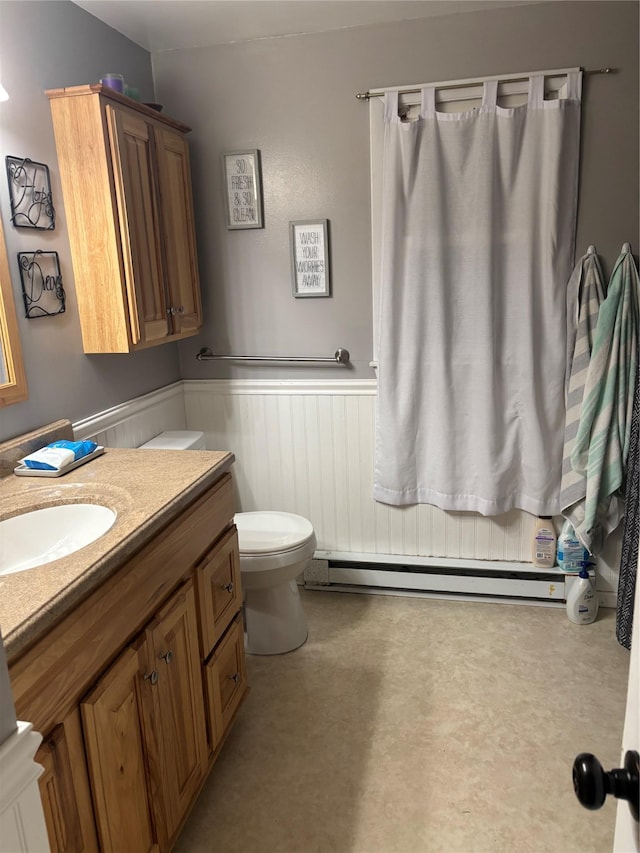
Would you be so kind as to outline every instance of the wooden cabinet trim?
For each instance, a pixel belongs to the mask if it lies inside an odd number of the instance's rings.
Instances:
[[[192,130],[189,126],[165,114],[148,107],[144,103],[138,102],[99,83],[95,83],[47,90],[44,92],[50,100],[61,99],[73,97],[92,96],[97,100],[113,101],[144,116],[146,120],[150,120],[157,124],[171,127],[183,133],[187,133]]]
[[[115,352],[127,352],[131,348],[124,310],[123,273],[120,238],[114,213],[116,202],[105,118],[97,98],[85,97],[74,100],[73,107],[64,99],[52,101],[51,108],[61,182],[76,284],[76,297],[81,318],[91,318],[81,324],[84,352],[100,352],[110,345]],[[95,257],[100,257],[100,263],[96,265]]]

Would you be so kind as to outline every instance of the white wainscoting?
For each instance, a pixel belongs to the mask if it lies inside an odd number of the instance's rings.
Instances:
[[[373,500],[374,430],[376,380],[188,380],[171,385],[74,424],[76,438],[91,438],[108,447],[136,447],[164,430],[190,428],[204,431],[208,449],[231,450],[236,456],[234,471],[239,510],[273,509],[299,513],[312,521],[318,540],[318,550],[347,559],[347,555],[379,555],[382,563],[386,555],[464,560],[492,561],[503,565],[530,561],[530,544],[535,518],[517,510],[492,518],[471,513],[445,512],[427,505],[398,508],[377,503]],[[603,603],[615,607],[621,536],[619,530],[609,540],[602,556],[598,560],[599,587]]]
[[[208,448],[225,447],[236,453],[235,471],[242,510],[270,509],[297,512],[312,520],[318,540],[318,548],[325,551],[428,556],[504,561],[529,561],[534,518],[517,510],[490,519],[471,513],[444,512],[432,506],[392,507],[373,501],[375,380],[297,381],[203,380],[184,382],[187,424],[206,433]]]
[[[179,381],[94,415],[73,424],[74,435],[77,440],[89,439],[107,447],[131,448],[138,447],[161,432],[167,430],[182,430],[186,428],[183,382]]]

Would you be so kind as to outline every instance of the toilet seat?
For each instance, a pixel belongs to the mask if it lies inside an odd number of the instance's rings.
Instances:
[[[238,531],[240,556],[245,557],[262,557],[283,555],[300,550],[304,550],[314,536],[313,526],[307,519],[295,514],[273,511],[260,511],[256,512],[238,513],[233,517]]]

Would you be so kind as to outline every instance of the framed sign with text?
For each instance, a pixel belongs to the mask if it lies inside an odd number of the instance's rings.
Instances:
[[[330,290],[328,227],[328,219],[290,222],[290,234],[293,292],[294,297],[327,297],[331,295]]]
[[[263,222],[260,158],[260,150],[255,149],[242,151],[222,153],[224,192],[225,196],[227,229],[244,229],[263,228]]]

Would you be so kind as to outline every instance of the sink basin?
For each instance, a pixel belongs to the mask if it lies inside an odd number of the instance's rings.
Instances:
[[[114,511],[101,505],[76,503],[54,506],[23,513],[0,522],[0,575],[5,575],[33,568],[56,560],[75,552],[96,540],[110,529],[117,517]]]

